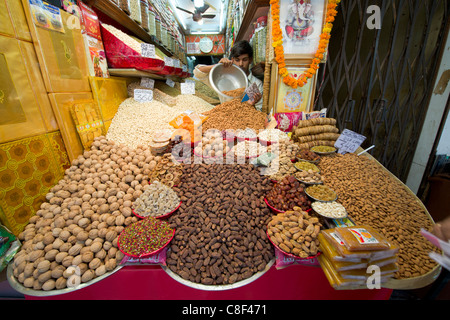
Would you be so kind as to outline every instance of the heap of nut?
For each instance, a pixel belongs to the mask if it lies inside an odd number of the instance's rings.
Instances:
[[[140,196],[144,187],[148,184],[148,175],[151,171],[149,163],[154,159],[148,147],[140,147],[133,149],[108,141],[103,137],[99,137],[93,142],[91,150],[87,151],[72,162],[72,166],[66,170],[65,177],[54,186],[46,196],[47,201],[42,204],[18,238],[22,241],[22,248],[14,257],[13,274],[20,283],[35,290],[47,290],[62,289],[71,285],[68,281],[75,272],[81,282],[84,283],[115,269],[124,256],[117,248],[118,236],[124,227],[136,222],[137,218],[133,216],[131,207],[134,200]]]
[[[270,211],[264,201],[264,195],[270,187],[270,180],[264,177],[251,165],[220,165],[192,164],[184,166],[184,171],[180,185],[174,189],[179,194],[182,204],[178,211],[171,216],[168,221],[175,230],[175,236],[171,243],[166,262],[169,269],[184,279],[196,283],[207,285],[222,285],[231,284],[248,278],[257,272],[264,270],[273,257],[273,248],[266,235],[267,224],[271,216]]]
[[[270,191],[267,195],[266,198],[269,204],[276,209],[282,211],[291,210],[295,207],[301,207],[302,210],[306,210],[310,209],[311,203],[306,194],[304,190],[305,186],[298,181],[294,176],[286,176],[280,181],[275,183]]]
[[[285,252],[292,254],[301,258],[307,258],[316,255],[319,250],[319,242],[317,238],[318,235],[322,226],[317,217],[310,216],[309,214],[298,207],[294,207],[293,209],[274,216],[268,225],[268,231],[267,231],[271,241],[280,249]]]

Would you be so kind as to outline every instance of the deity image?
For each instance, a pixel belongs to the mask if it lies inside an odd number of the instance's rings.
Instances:
[[[285,33],[288,39],[292,41],[298,41],[307,40],[307,37],[313,33],[314,29],[314,12],[312,8],[311,0],[294,0],[288,7],[287,17],[285,21]]]

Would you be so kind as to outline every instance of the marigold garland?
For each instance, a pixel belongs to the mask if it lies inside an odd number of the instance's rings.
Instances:
[[[313,77],[313,76],[319,68],[319,63],[323,58],[329,42],[331,32],[337,11],[336,8],[341,0],[329,0],[327,6],[325,24],[322,30],[322,34],[320,35],[319,46],[309,67],[306,71],[302,73],[298,79],[293,78],[289,73],[286,68],[283,45],[283,37],[282,30],[280,26],[280,0],[270,0],[272,19],[272,36],[276,62],[278,63],[279,73],[283,79],[283,83],[295,89],[299,86],[301,87],[305,85],[309,78]]]

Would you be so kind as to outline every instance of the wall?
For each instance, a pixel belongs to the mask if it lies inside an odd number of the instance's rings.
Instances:
[[[449,97],[450,91],[450,87],[445,79],[449,72],[450,68],[450,43],[448,35],[447,37],[445,47],[434,87],[433,93],[431,98],[421,134],[418,143],[407,179],[406,184],[415,194],[418,191],[427,166],[440,124],[442,120]],[[438,148],[438,154],[449,153],[449,121],[447,116],[445,131],[443,131]]]
[[[213,42],[214,46],[211,52],[206,55],[223,55],[225,51],[225,47],[224,36],[220,34],[217,35],[187,35],[186,38],[186,48],[189,48],[189,44],[192,43],[199,43],[202,38],[206,37],[210,38]],[[203,55],[205,54],[199,51],[194,55]]]

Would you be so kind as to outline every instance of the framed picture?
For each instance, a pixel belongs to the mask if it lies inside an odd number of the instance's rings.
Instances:
[[[327,0],[280,0],[280,24],[283,34],[283,46],[286,59],[300,59],[307,58],[312,59],[319,45],[320,38],[325,20]]]
[[[305,111],[307,112],[312,111],[313,107],[316,82],[317,74],[316,74],[302,87],[293,88],[284,84],[281,77],[278,73],[278,64],[273,64],[271,77],[272,85],[270,89],[270,96],[269,101],[272,108],[272,113],[288,113]],[[302,62],[286,61],[286,67],[291,76],[298,79],[301,74],[309,68],[309,64],[305,61]]]

